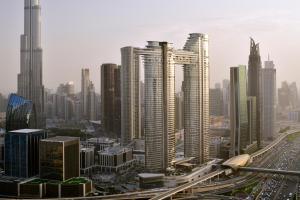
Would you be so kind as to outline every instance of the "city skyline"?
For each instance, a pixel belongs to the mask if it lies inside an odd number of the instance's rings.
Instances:
[[[219,8],[213,7],[215,0],[211,3],[204,3],[211,12],[206,11],[201,14],[193,12],[202,5],[200,1],[185,5],[186,9],[181,11],[185,14],[178,17],[172,8],[165,16],[151,18],[151,11],[144,12],[144,7],[155,8],[161,6],[157,11],[167,7],[168,3],[164,2],[160,5],[158,1],[141,3],[134,1],[125,4],[121,1],[107,2],[99,2],[91,0],[89,4],[82,5],[77,1],[64,0],[59,2],[60,6],[56,6],[59,1],[41,1],[42,7],[42,43],[44,54],[43,72],[44,76],[44,84],[46,88],[54,89],[61,83],[74,80],[76,93],[80,90],[80,69],[86,67],[91,68],[91,79],[95,84],[96,93],[100,93],[100,81],[98,76],[101,64],[105,62],[113,62],[119,65],[121,59],[120,48],[127,45],[144,46],[146,40],[166,40],[175,44],[178,50],[183,44],[184,36],[190,32],[205,32],[210,36],[211,62],[211,85],[225,78],[229,78],[227,72],[230,66],[247,63],[248,38],[251,36],[264,46],[261,50],[262,61],[266,61],[268,52],[276,64],[279,76],[277,79],[278,83],[288,78],[297,80],[296,73],[291,73],[296,69],[297,57],[296,53],[298,44],[296,37],[300,31],[297,27],[300,17],[296,12],[300,5],[297,1],[287,5],[277,1],[252,2],[248,1],[243,3],[231,1],[225,6],[223,2],[217,1],[228,9],[220,12]],[[9,1],[0,15],[2,19],[10,18],[9,23],[5,21],[0,21],[5,28],[1,40],[0,54],[4,57],[0,62],[0,73],[8,76],[1,76],[0,92],[6,94],[17,90],[17,73],[19,73],[19,36],[22,32],[23,4],[18,1]],[[231,52],[239,56],[228,56],[225,50],[230,44]],[[184,6],[181,1],[173,1],[171,7]],[[71,7],[66,15],[62,14],[69,3]],[[180,88],[181,81],[176,80],[176,89]],[[57,73],[58,69],[71,72],[69,73]],[[275,41],[285,40],[284,44],[278,45]],[[115,8],[116,12],[109,13],[105,10],[111,10]],[[128,14],[137,9],[137,14]],[[172,24],[173,19],[177,20],[176,25]],[[127,9],[120,10],[123,4]],[[134,20],[137,15],[143,18]],[[80,8],[84,11],[79,15]],[[258,2],[262,5],[257,8]],[[178,68],[179,74],[183,71]],[[161,31],[148,31],[157,29]],[[229,9],[230,5],[236,6]],[[292,49],[295,51],[286,51]],[[272,33],[272,37],[268,36]]]

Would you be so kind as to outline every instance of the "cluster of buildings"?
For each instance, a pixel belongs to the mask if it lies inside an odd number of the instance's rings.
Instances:
[[[247,70],[246,66],[230,67],[230,118],[231,140],[231,154],[232,156],[253,151],[256,149],[261,147],[262,140],[269,140],[273,139],[274,135],[276,88],[276,71],[273,62],[269,60],[265,62],[265,68],[262,69],[259,49],[259,45],[255,43],[251,38],[249,61]]]
[[[80,139],[77,137],[70,137],[60,136],[48,138],[47,132],[42,129],[36,129],[37,125],[37,115],[34,104],[32,102],[14,94],[12,94],[9,99],[6,116],[6,132],[1,139],[0,147],[1,156],[0,156],[4,170],[4,174],[0,178],[0,196],[9,197],[35,198],[50,197],[59,198],[64,197],[85,196],[92,192],[92,182],[86,178],[80,177]]]
[[[40,167],[38,171],[26,171],[27,176],[20,175],[21,171],[12,172],[10,167],[15,161],[10,161],[10,156],[6,158],[5,172],[7,176],[13,176],[27,178],[38,175],[40,179],[61,181],[63,186],[66,181],[83,174],[89,174],[95,171],[108,172],[119,172],[129,169],[136,161],[134,153],[131,147],[136,139],[144,139],[144,161],[145,169],[150,172],[165,172],[173,168],[176,157],[176,132],[183,129],[184,157],[192,159],[193,164],[202,164],[215,157],[226,157],[253,151],[261,147],[262,140],[272,140],[274,136],[274,129],[276,98],[276,72],[273,61],[267,60],[263,69],[258,45],[251,39],[248,69],[242,65],[230,68],[230,80],[224,80],[222,84],[216,84],[214,88],[209,89],[209,40],[207,34],[197,33],[190,33],[182,49],[175,49],[172,43],[164,41],[148,41],[145,47],[135,47],[129,46],[121,48],[121,65],[110,63],[105,63],[100,66],[101,88],[101,96],[96,93],[94,84],[90,79],[90,72],[88,68],[81,69],[81,91],[76,94],[74,83],[70,82],[59,85],[55,93],[44,89],[42,77],[42,55],[40,27],[40,6],[39,1],[25,0],[25,28],[24,33],[21,37],[21,70],[18,76],[18,94],[34,102],[21,102],[21,109],[26,110],[32,120],[22,120],[22,116],[14,114],[14,109],[8,110],[9,115],[6,130],[5,143],[14,144],[13,135],[21,135],[29,138],[37,136],[38,146],[32,148],[40,150],[38,155],[33,155],[35,160],[34,164]],[[43,131],[23,130],[22,134],[14,131],[27,127],[44,128],[46,118],[70,121],[78,121],[83,120],[96,121],[101,120],[102,129],[112,138],[119,138],[122,144],[117,146],[113,140],[101,138],[91,138],[81,145],[76,139],[67,137],[47,138]],[[278,92],[278,103],[281,109],[297,108],[299,104],[296,83],[289,84],[284,82]],[[175,93],[175,68],[179,64],[183,69],[183,78],[182,87],[180,93]],[[215,123],[224,122],[218,129],[210,128],[211,120]],[[5,149],[6,155],[12,154],[14,145],[9,149]],[[0,95],[0,113],[2,108],[5,99]],[[144,82],[141,82],[141,70],[144,66]],[[68,167],[69,162],[76,162],[76,167]],[[40,184],[49,184],[45,181],[36,181]],[[12,95],[15,101],[19,97]],[[68,152],[77,152],[72,155]],[[57,169],[58,165],[64,168]]]

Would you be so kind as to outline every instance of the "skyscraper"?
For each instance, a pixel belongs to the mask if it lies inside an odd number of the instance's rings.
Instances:
[[[92,81],[91,80],[88,86],[88,90],[87,103],[87,110],[88,108],[87,112],[88,118],[86,119],[91,120],[96,120],[96,98],[95,89],[94,85]]]
[[[124,146],[129,143],[135,138],[140,138],[141,133],[140,104],[140,94],[139,92],[140,88],[139,83],[140,85],[140,56],[138,53],[138,48],[130,47],[122,47],[121,50],[121,141]]]
[[[27,99],[32,100],[35,105],[37,112],[37,127],[42,128],[45,126],[44,103],[44,91],[42,71],[42,59],[41,36],[41,8],[39,0],[25,0],[24,11],[24,33],[21,37],[20,66],[20,72],[18,75],[18,94],[26,98]]]
[[[146,48],[125,47],[121,49],[122,55],[122,88],[124,87],[122,94],[122,132],[123,126],[128,124],[128,118],[123,121],[123,117],[128,111],[132,115],[139,105],[130,98],[130,103],[125,99],[130,95],[136,95],[135,88],[129,87],[128,83],[132,83],[132,75],[139,66],[139,57],[142,56],[145,68],[145,133],[145,164],[147,169],[153,171],[162,171],[172,167],[172,162],[175,158],[175,64],[183,65],[184,69],[184,87],[183,85],[184,98],[185,156],[194,158],[195,163],[203,163],[208,159],[209,147],[208,139],[209,117],[209,79],[208,42],[208,35],[197,33],[191,33],[183,50],[175,50],[169,42],[149,41]],[[134,83],[139,80],[139,76],[137,75]]]
[[[101,103],[102,117],[102,121],[103,127],[106,132],[113,133],[113,137],[121,138],[121,113],[120,86],[121,88],[120,79],[120,67],[115,64],[107,63],[106,64],[102,64],[101,69]]]
[[[256,121],[257,144],[258,148],[260,148],[261,140],[261,128],[262,130],[261,123],[262,120],[261,117],[262,104],[261,99],[261,60],[260,55],[259,46],[258,42],[257,45],[254,40],[250,37],[250,52],[248,64],[248,96],[255,97],[256,97]]]
[[[247,83],[246,66],[241,65],[237,67],[231,67],[230,70],[230,117],[231,139],[231,155],[233,156],[241,154],[243,149],[249,144],[248,124],[247,101]]]
[[[289,108],[291,108],[290,93],[289,84],[285,81],[284,80],[281,84],[281,88],[278,89],[278,105],[281,110],[284,111]]]
[[[274,67],[274,63],[268,59],[268,61],[265,61],[265,68],[262,69],[262,109],[263,107],[262,114],[262,138],[265,140],[272,140],[274,137],[274,132],[275,114],[276,88],[276,70]]]
[[[210,89],[210,115],[213,116],[222,116],[223,114],[223,94],[221,88],[219,88],[215,87],[215,88]]]
[[[224,79],[222,85],[223,101],[223,115],[228,118],[230,114],[230,81],[226,79]]]
[[[90,84],[89,69],[85,68],[86,69],[82,69],[81,74],[81,111],[82,119],[87,119],[89,118],[88,105],[89,86]]]
[[[145,53],[144,57],[145,69],[145,164],[147,169],[158,171],[164,170],[171,166],[171,162],[175,157],[175,67],[173,49],[172,44],[165,42],[149,41],[145,50],[149,51],[149,53]]]
[[[184,65],[184,131],[185,129],[184,138],[184,153],[186,157],[195,157],[196,162],[203,163],[208,160],[209,156],[209,137],[208,133],[209,129],[209,64],[208,35],[199,33],[192,33],[189,37],[184,46],[184,50],[195,53],[198,60],[196,63],[193,63]]]

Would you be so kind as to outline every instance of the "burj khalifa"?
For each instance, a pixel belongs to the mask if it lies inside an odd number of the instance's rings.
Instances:
[[[41,11],[40,0],[24,0],[24,34],[21,35],[20,64],[20,74],[18,74],[18,94],[30,100],[32,100],[35,105],[37,114],[37,128],[42,128],[45,126],[44,103],[44,91],[42,71],[42,59],[41,36]]]

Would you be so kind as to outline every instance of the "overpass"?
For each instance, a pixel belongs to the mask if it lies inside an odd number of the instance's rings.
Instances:
[[[282,170],[272,169],[262,168],[246,167],[240,167],[239,170],[240,171],[255,172],[262,173],[279,174],[284,175],[299,176],[300,178],[300,171],[290,171]]]
[[[282,134],[268,145],[262,149],[261,149],[254,153],[249,156],[244,156],[244,159],[247,159],[248,159],[246,163],[245,160],[241,161],[244,163],[242,164],[247,164],[257,160],[259,159],[267,153],[274,148],[284,139],[288,136],[299,132],[299,130],[292,130]],[[153,200],[162,200],[171,197],[177,193],[187,190],[196,185],[202,182],[200,178],[199,180],[188,183],[177,187],[162,193],[150,199]],[[214,172],[211,173],[206,175],[212,175],[209,177],[213,178],[215,176],[212,176]],[[225,169],[223,170],[219,170],[219,172],[225,173]],[[243,166],[237,166],[234,170],[238,169]]]

